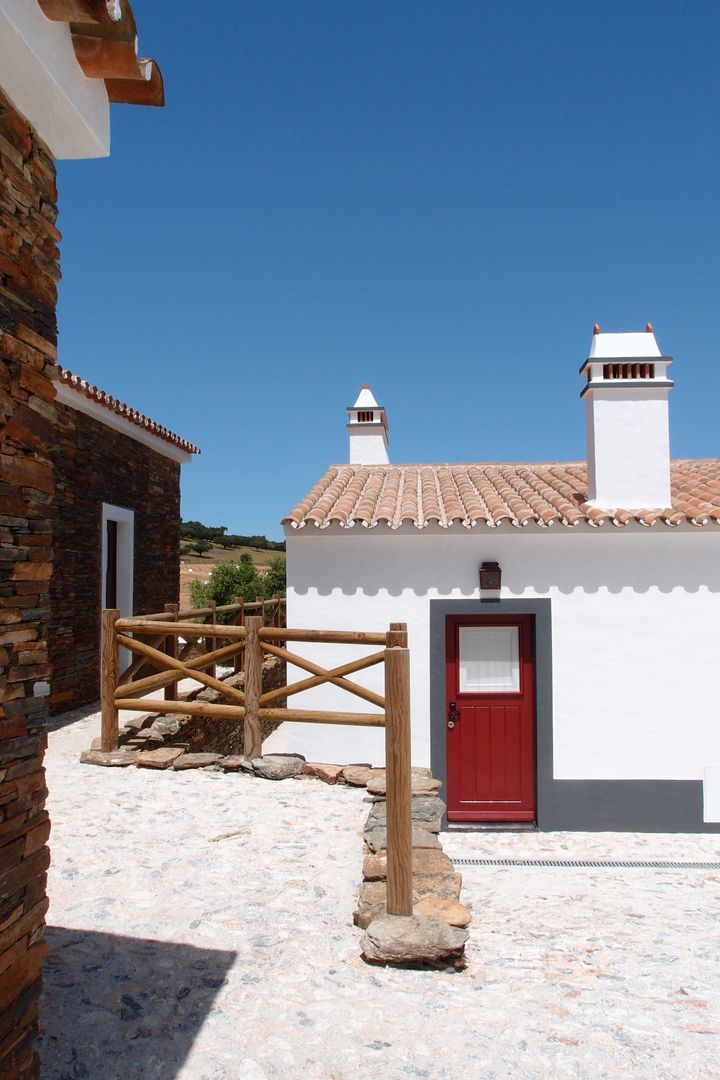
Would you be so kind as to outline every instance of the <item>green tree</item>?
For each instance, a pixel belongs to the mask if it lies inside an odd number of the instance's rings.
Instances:
[[[212,545],[209,541],[202,539],[198,539],[193,542],[190,548],[202,556],[211,549]]]
[[[263,579],[263,584],[266,597],[281,596],[286,596],[286,559],[281,555],[270,560],[267,571]]]
[[[243,562],[237,563],[228,562],[218,564],[212,569],[208,582],[192,581],[191,586],[191,599],[194,606],[203,608],[210,601],[214,601],[219,605],[232,604],[238,596],[248,603],[263,598],[263,582],[252,562],[247,563]]]

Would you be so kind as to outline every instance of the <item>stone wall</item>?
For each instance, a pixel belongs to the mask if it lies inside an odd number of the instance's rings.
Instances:
[[[54,487],[53,465],[48,452],[53,445],[55,420],[53,375],[56,352],[56,286],[60,276],[54,165],[46,148],[0,93],[0,1075],[6,1080],[25,1080],[39,1075],[39,1061],[32,1048],[38,1025],[38,1003],[45,946],[43,940],[49,831],[43,763],[49,667],[47,639],[52,554],[50,513]]]
[[[56,713],[98,700],[102,576],[102,502],[134,511],[134,614],[162,611],[164,603],[178,601],[179,578],[180,464],[66,405],[57,404],[56,507],[54,525],[55,565],[51,582],[51,661],[54,668],[50,712]]]

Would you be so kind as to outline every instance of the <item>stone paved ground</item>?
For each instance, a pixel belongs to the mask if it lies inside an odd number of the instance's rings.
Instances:
[[[74,718],[51,734],[48,758],[53,857],[41,1053],[44,1080],[171,1080],[363,1080],[367,1078],[455,1080],[482,1078],[720,1078],[720,1009],[718,983],[720,872],[466,868],[464,898],[475,910],[465,973],[401,971],[367,967],[359,957],[360,933],[350,923],[360,879],[364,792],[303,779],[272,783],[232,773],[123,771],[79,765],[78,755],[98,729],[98,717]],[[453,834],[444,843],[453,857],[513,855],[600,858],[720,859],[719,838],[580,834],[475,836]]]

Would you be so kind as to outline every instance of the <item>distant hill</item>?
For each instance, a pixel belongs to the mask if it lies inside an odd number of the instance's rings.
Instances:
[[[270,541],[263,535],[250,535],[228,534],[226,526],[207,526],[198,521],[181,521],[180,528],[181,541],[191,543],[195,541],[205,541],[211,544],[217,545],[225,549],[248,548],[258,551],[285,552],[285,541]]]

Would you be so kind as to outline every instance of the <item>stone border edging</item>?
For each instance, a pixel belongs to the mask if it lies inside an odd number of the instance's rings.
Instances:
[[[462,878],[444,852],[438,836],[445,806],[438,794],[442,784],[433,778],[429,769],[412,768],[412,824],[413,916],[391,916],[386,913],[387,887],[385,770],[372,770],[374,776],[368,777],[367,789],[373,800],[364,831],[363,880],[354,917],[355,924],[365,930],[362,945],[363,957],[369,962],[403,967],[464,968],[464,948],[469,935],[470,911],[460,900]]]

